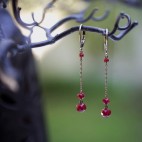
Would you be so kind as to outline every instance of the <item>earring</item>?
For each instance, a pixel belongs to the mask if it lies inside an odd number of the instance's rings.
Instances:
[[[104,86],[105,90],[104,95],[105,96],[103,100],[101,101],[103,102],[105,106],[104,105],[104,109],[102,109],[101,114],[103,117],[109,117],[111,115],[111,111],[112,110],[108,109],[108,105],[110,102],[109,98],[108,97],[108,80],[107,82],[108,76],[107,78],[108,72],[108,64],[109,60],[108,55],[108,29],[105,30],[104,43],[104,56],[105,70],[105,79]]]
[[[83,50],[84,45],[85,41],[85,31],[83,31],[81,30],[82,26],[82,23],[79,28],[79,34],[80,48],[79,56],[80,60],[80,91],[77,95],[77,97],[79,100],[79,102],[76,106],[76,110],[79,112],[84,112],[85,111],[87,107],[86,106],[83,102],[83,100],[85,96],[84,92],[83,91],[83,86],[82,75],[83,71],[82,73],[83,70],[82,65],[84,55]]]

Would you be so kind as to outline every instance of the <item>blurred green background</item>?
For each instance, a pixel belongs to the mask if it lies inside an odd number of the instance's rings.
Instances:
[[[125,5],[121,2],[100,0],[93,0],[86,14],[87,15],[94,7],[99,9],[95,16],[101,16],[106,10],[110,10],[110,14],[105,20],[97,22],[89,21],[83,25],[107,28],[111,31],[112,30],[116,19],[120,12],[124,12],[130,15],[132,19],[132,21],[137,20],[140,24],[130,32],[120,41],[113,41],[109,40],[109,54],[110,60],[108,70],[108,94],[111,101],[109,107],[112,111],[112,115],[108,118],[102,118],[100,113],[104,106],[101,99],[104,98],[104,67],[103,58],[104,54],[103,49],[103,36],[99,34],[87,32],[84,50],[85,56],[83,62],[83,89],[86,95],[84,101],[87,106],[87,110],[83,113],[78,113],[75,108],[75,107],[78,102],[76,95],[79,91],[79,59],[78,55],[79,51],[79,46],[78,33],[76,32],[57,42],[53,45],[36,49],[33,51],[36,57],[43,96],[42,97],[46,126],[49,136],[51,142],[97,142],[138,142],[142,141],[142,98],[142,13],[141,8]],[[65,1],[61,0],[56,2],[54,7],[49,12],[46,16],[51,16],[53,22],[52,25],[57,21],[72,13],[77,12],[89,5],[83,1],[75,0],[69,0]],[[55,34],[71,27],[80,24],[72,21],[66,24],[53,33]],[[42,0],[39,5],[36,1],[34,9],[36,12],[36,8],[42,7],[47,1]],[[41,37],[41,33],[35,36],[37,37]],[[21,4],[25,3],[21,0]],[[26,9],[31,10],[27,6]],[[125,24],[125,20],[121,24]]]

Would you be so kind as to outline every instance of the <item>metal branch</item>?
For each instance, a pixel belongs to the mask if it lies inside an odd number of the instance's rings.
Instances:
[[[103,20],[108,16],[109,12],[110,11],[106,11],[103,16],[98,17],[94,17],[95,13],[99,10],[98,9],[94,9],[86,18],[84,18],[85,12],[88,10],[86,9],[82,11],[82,12],[71,15],[61,20],[54,25],[50,28],[50,32],[52,32],[56,29],[63,24],[68,21],[74,20],[79,23],[84,23],[90,20],[91,19],[94,21],[99,21]]]
[[[39,47],[55,43],[57,41],[70,34],[79,30],[79,26],[74,26],[76,27],[73,27],[59,34],[58,34],[54,37],[50,37],[50,39],[42,42],[35,43],[31,43],[29,46],[32,48]],[[105,31],[105,29],[98,28],[96,27],[86,26],[82,26],[82,30],[92,32],[102,33],[102,35]],[[18,50],[21,51],[25,49],[27,47],[24,45],[18,45]]]
[[[99,17],[92,17],[92,20],[95,21],[101,21],[108,17],[108,16],[110,12],[108,9],[104,14],[105,15],[103,15]]]
[[[42,23],[45,17],[47,10],[53,7],[54,3],[58,0],[53,0],[47,4],[44,9],[43,12],[42,18],[40,22],[39,23],[39,24]]]
[[[47,4],[43,11],[42,17],[40,21],[41,22],[36,22],[35,18],[34,17],[34,13],[31,14],[33,21],[32,23],[27,23],[22,20],[20,14],[22,8],[18,7],[18,0],[12,0],[12,6],[14,15],[17,22],[23,27],[30,30],[30,27],[36,26],[41,24],[43,21],[45,17],[46,11],[53,6],[53,4],[58,0],[53,0],[49,3]]]
[[[119,40],[121,39],[130,31],[136,26],[138,25],[138,21],[137,23],[136,21],[132,23],[130,18],[127,14],[123,13],[120,13],[120,14],[117,19],[114,26],[113,30],[111,32],[110,31],[108,35],[111,40]],[[31,43],[29,46],[32,48],[39,47],[47,45],[52,44],[68,35],[79,30],[79,26],[76,26],[62,32],[58,34],[54,37],[51,36],[51,33],[62,24],[65,23],[65,22],[73,19],[72,15],[71,17],[68,17],[62,20],[57,23],[52,27],[50,28],[52,29],[44,29],[47,33],[47,37],[49,38],[45,41],[40,42],[36,43]],[[99,33],[103,35],[105,34],[105,29],[100,28],[96,27],[86,26],[82,26],[82,30],[86,31]],[[122,21],[125,17],[127,20],[127,22],[125,26],[121,27],[120,25],[121,19]],[[26,46],[24,45],[19,45],[18,48],[19,51],[25,50],[25,49],[27,45]],[[119,34],[117,35],[115,35],[116,31],[119,31]]]
[[[86,11],[87,10],[83,10],[82,12],[71,15],[61,20],[54,25],[50,28],[50,32],[52,32],[60,26],[64,24],[65,22],[69,21],[74,20],[79,23],[83,23],[91,19],[91,17],[92,19],[95,13],[96,13],[98,9],[94,9],[94,10],[89,14],[90,15],[85,18],[84,19],[84,15]]]
[[[29,24],[22,21],[20,15],[20,8],[18,8],[18,0],[12,0],[13,10],[15,17],[18,23],[29,30],[30,30],[30,33],[28,37],[27,36],[29,47],[32,48],[39,47],[47,45],[52,44],[70,34],[79,30],[79,26],[76,26],[66,30],[60,33],[53,37],[51,33],[62,25],[69,21],[73,20],[79,23],[83,23],[89,21],[89,20],[98,21],[105,19],[108,16],[109,12],[110,11],[106,11],[103,16],[99,17],[95,17],[95,15],[98,10],[99,9],[95,9],[86,17],[84,16],[87,10],[88,9],[85,9],[79,13],[73,14],[61,20],[54,24],[51,28],[47,28],[40,25],[44,19],[46,11],[54,4],[56,0],[54,0],[45,7],[44,11],[43,16],[40,22],[36,22],[33,12],[32,15],[33,23],[31,23]],[[139,23],[137,21],[133,22],[131,22],[131,20],[130,16],[124,13],[120,13],[116,20],[115,25],[114,23],[114,28],[110,31],[108,35],[111,40],[119,40],[121,39]],[[33,33],[33,28],[36,26],[44,30],[46,34],[47,38],[47,40],[35,43],[31,43],[31,37]],[[92,32],[100,33],[100,34],[104,35],[105,31],[105,29],[99,28],[98,27],[82,26],[82,30]],[[27,47],[27,43],[26,45],[18,45],[18,51],[23,51]],[[120,24],[123,19],[124,19],[127,21],[125,25],[124,26],[120,26]],[[119,31],[119,32],[117,35],[116,32]]]
[[[20,13],[21,9],[22,8],[18,7],[18,0],[12,0],[12,5],[14,16],[17,22],[23,27],[27,29],[30,29],[27,27],[37,25],[37,23],[35,21],[31,23],[27,23],[23,22],[20,16]]]
[[[109,33],[109,37],[114,40],[119,40],[123,38],[126,34],[136,26],[138,25],[138,22],[136,21],[135,20],[132,24],[131,19],[129,15],[124,13],[120,13],[120,14],[116,20],[116,22],[115,22],[113,30]],[[128,20],[127,21],[126,25],[122,27],[123,26],[120,26],[121,19],[122,21],[124,19]],[[117,35],[114,34],[118,31],[119,31],[119,34]]]

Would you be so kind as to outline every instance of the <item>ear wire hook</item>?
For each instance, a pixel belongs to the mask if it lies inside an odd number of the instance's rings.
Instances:
[[[79,27],[79,37],[80,43],[80,47],[83,47],[85,42],[85,32],[86,31],[82,30],[83,25],[81,24]]]
[[[104,43],[107,47],[108,41],[108,29],[105,29],[105,34],[104,39]]]
[[[107,50],[108,44],[108,29],[105,29],[104,44],[105,56],[107,57],[108,56],[107,52],[108,48]]]

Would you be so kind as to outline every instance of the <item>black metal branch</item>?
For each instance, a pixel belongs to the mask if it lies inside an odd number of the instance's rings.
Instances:
[[[123,38],[124,36],[136,26],[138,25],[138,23],[137,21],[133,22],[131,22],[131,20],[130,16],[124,13],[120,13],[120,14],[117,19],[115,23],[114,27],[111,32],[110,31],[108,35],[111,40],[119,40]],[[40,42],[36,43],[30,43],[30,48],[34,48],[43,46],[47,45],[52,44],[68,35],[79,30],[79,26],[76,26],[62,32],[58,34],[54,37],[51,36],[51,33],[62,24],[71,19],[72,21],[72,15],[69,19],[69,16],[66,20],[66,18],[62,20],[57,23],[52,27],[50,28],[52,29],[48,29],[41,27],[46,31],[47,35],[47,38],[49,38],[45,41]],[[105,35],[105,29],[100,28],[96,27],[88,26],[82,26],[82,30],[86,31],[99,33],[103,35]],[[123,19],[126,18],[127,20],[127,22],[125,26],[121,27],[120,24],[121,20]],[[26,45],[18,45],[18,50],[21,51],[26,50],[24,49],[28,46]],[[115,36],[116,31],[118,31],[120,32],[116,35]]]
[[[114,40],[119,40],[123,38],[126,34],[136,26],[138,25],[138,22],[136,21],[135,20],[132,24],[131,19],[129,15],[124,13],[120,13],[120,14],[116,20],[116,22],[115,22],[113,30],[109,33],[110,38]],[[120,21],[124,19],[128,20],[127,21],[126,25],[122,27],[121,25],[120,27]],[[119,31],[119,34],[117,35],[115,35],[116,31]]]
[[[120,15],[117,19],[114,25],[114,28],[110,34],[112,35],[113,34],[118,30],[125,30],[131,26],[131,19],[129,15],[122,13],[120,13]],[[127,22],[125,26],[121,27],[119,25],[121,19],[123,19],[126,18],[127,20]]]
[[[33,23],[31,23],[29,24],[22,21],[20,15],[20,8],[16,8],[18,7],[18,0],[12,0],[13,10],[15,17],[18,23],[29,30],[30,30],[30,33],[28,37],[27,36],[29,47],[32,48],[39,47],[47,45],[52,44],[64,37],[74,32],[79,30],[79,26],[76,26],[66,30],[60,33],[53,37],[51,33],[62,25],[69,21],[73,20],[79,23],[83,23],[89,20],[98,21],[102,20],[108,16],[109,12],[110,11],[106,11],[104,15],[100,17],[96,17],[94,16],[98,9],[94,9],[87,17],[84,16],[87,9],[84,10],[79,13],[73,14],[61,20],[56,23],[51,27],[49,29],[42,26],[40,24],[43,20],[44,15],[45,17],[46,8],[48,8],[56,1],[53,1],[47,5],[44,11],[42,19],[39,23],[35,21],[34,14],[32,14]],[[110,31],[108,35],[111,40],[119,40],[121,39],[139,23],[136,20],[135,22],[131,22],[131,20],[130,16],[124,13],[120,13],[116,20],[115,25],[114,23],[114,28]],[[47,38],[47,40],[35,43],[31,43],[31,36],[33,33],[33,28],[36,26],[41,28],[45,31]],[[105,29],[99,28],[98,27],[82,26],[82,30],[86,31],[99,33],[103,35],[105,34]],[[19,45],[17,46],[19,51],[23,51],[28,46],[26,45]],[[120,22],[124,19],[128,20],[124,26],[120,26]],[[119,31],[119,32],[117,35],[116,32]]]
[[[34,17],[34,13],[31,14],[33,21],[32,23],[25,23],[21,18],[20,13],[22,8],[18,7],[18,0],[12,0],[12,5],[14,16],[17,22],[23,27],[30,30],[30,26],[31,27],[40,25],[43,21],[45,17],[46,11],[53,6],[53,5],[56,1],[57,0],[53,0],[47,4],[43,11],[42,17],[40,21],[41,22],[37,22]]]
[[[43,20],[43,18],[45,15],[46,10],[52,6],[55,1],[53,1],[47,5],[44,11],[42,19],[40,22],[38,22],[35,20],[34,13],[32,13],[32,15],[33,23],[28,24],[28,23],[23,22],[20,16],[20,10],[22,9],[18,8],[18,0],[12,0],[13,10],[13,12],[15,16],[15,18],[19,24],[30,31],[30,33],[28,37],[27,38],[29,43],[30,43],[32,32],[33,34],[33,29],[36,25],[37,26],[41,28],[45,31],[48,41],[45,41],[45,43],[51,43],[49,42],[54,41],[52,36],[51,35],[52,32],[60,26],[69,21],[74,20],[79,23],[83,23],[91,19],[94,21],[100,21],[104,19],[108,16],[109,12],[110,11],[107,11],[104,13],[105,14],[99,17],[96,17],[94,16],[95,14],[98,10],[99,9],[95,9],[86,17],[84,17],[85,13],[87,10],[87,8],[83,10],[79,13],[73,14],[61,20],[55,24],[49,29],[41,26],[40,25]]]
[[[12,3],[13,13],[16,20],[21,26],[27,29],[29,29],[29,26],[33,26],[38,24],[35,22],[35,21],[31,23],[27,23],[23,22],[20,16],[20,13],[21,9],[22,8],[18,7],[18,0],[12,0]]]
[[[74,14],[69,16],[70,17],[67,17],[60,21],[56,24],[53,26],[52,27],[50,31],[52,32],[52,31],[56,29],[56,25],[58,25],[58,26],[63,24],[63,23],[68,21],[71,20],[75,20],[80,23],[83,23],[91,19],[95,21],[99,21],[103,20],[109,15],[109,11],[107,11],[104,13],[105,14],[99,17],[94,17],[94,15],[98,10],[99,9],[95,9],[85,18],[84,19],[85,12],[89,9],[87,8],[83,10],[79,13]],[[40,22],[37,22],[34,17],[34,13],[32,13],[32,17],[33,21],[32,23],[26,23],[23,21],[22,20],[20,14],[21,9],[22,8],[18,7],[18,0],[12,0],[12,5],[13,11],[15,18],[19,24],[25,28],[26,28],[30,30],[31,25],[32,26],[36,26],[40,25],[43,21],[45,17],[46,11],[53,6],[53,4],[57,1],[55,0],[54,0],[47,4],[48,5],[44,8],[42,18]]]
[[[92,17],[92,20],[95,21],[101,21],[108,17],[108,16],[110,12],[109,10],[105,10],[107,11],[104,13],[105,14],[99,17]]]
[[[57,41],[70,34],[79,30],[79,26],[74,26],[76,27],[73,27],[59,34],[58,34],[54,37],[50,37],[50,40],[48,40],[41,42],[35,43],[31,43],[29,46],[32,48],[39,47],[55,43]],[[103,29],[96,27],[86,26],[82,26],[82,30],[92,32],[102,33],[102,35],[105,31],[105,29]],[[25,49],[26,47],[26,45],[19,45],[18,47],[19,51],[21,51]]]
[[[74,20],[79,23],[84,23],[90,20],[91,19],[94,21],[100,21],[104,19],[108,16],[109,12],[110,11],[106,11],[103,16],[99,17],[94,17],[95,13],[99,10],[98,9],[94,9],[86,18],[84,18],[85,12],[88,10],[86,9],[84,10],[79,13],[74,14],[67,17],[61,20],[54,25],[50,28],[50,32],[52,32],[56,29],[63,24],[68,21]]]
[[[48,9],[52,8],[54,4],[57,0],[53,0],[47,4],[43,10],[43,12],[41,20],[39,23],[40,25],[42,23],[45,18],[46,13]]]
[[[58,25],[58,27],[64,23],[70,20],[75,20],[80,23],[82,22],[83,23],[91,19],[95,21],[99,21],[104,19],[108,16],[109,12],[110,11],[106,11],[103,16],[99,17],[94,17],[95,12],[99,9],[94,9],[90,14],[88,17],[84,18],[85,12],[88,10],[86,9],[80,12],[81,13],[74,14],[68,17],[67,17],[60,21],[56,24],[53,26],[52,27],[50,30],[51,32],[56,29],[56,25]],[[13,11],[15,18],[17,21],[21,26],[30,30],[30,27],[33,26],[37,26],[41,24],[43,22],[47,8],[47,7],[49,8],[53,2],[48,4],[43,13],[43,14],[42,18],[40,22],[36,22],[35,18],[34,17],[34,13],[32,13],[32,17],[33,21],[32,23],[27,23],[23,22],[20,16],[20,14],[21,8],[20,8],[16,5],[18,5],[18,0],[12,0],[13,10]]]

